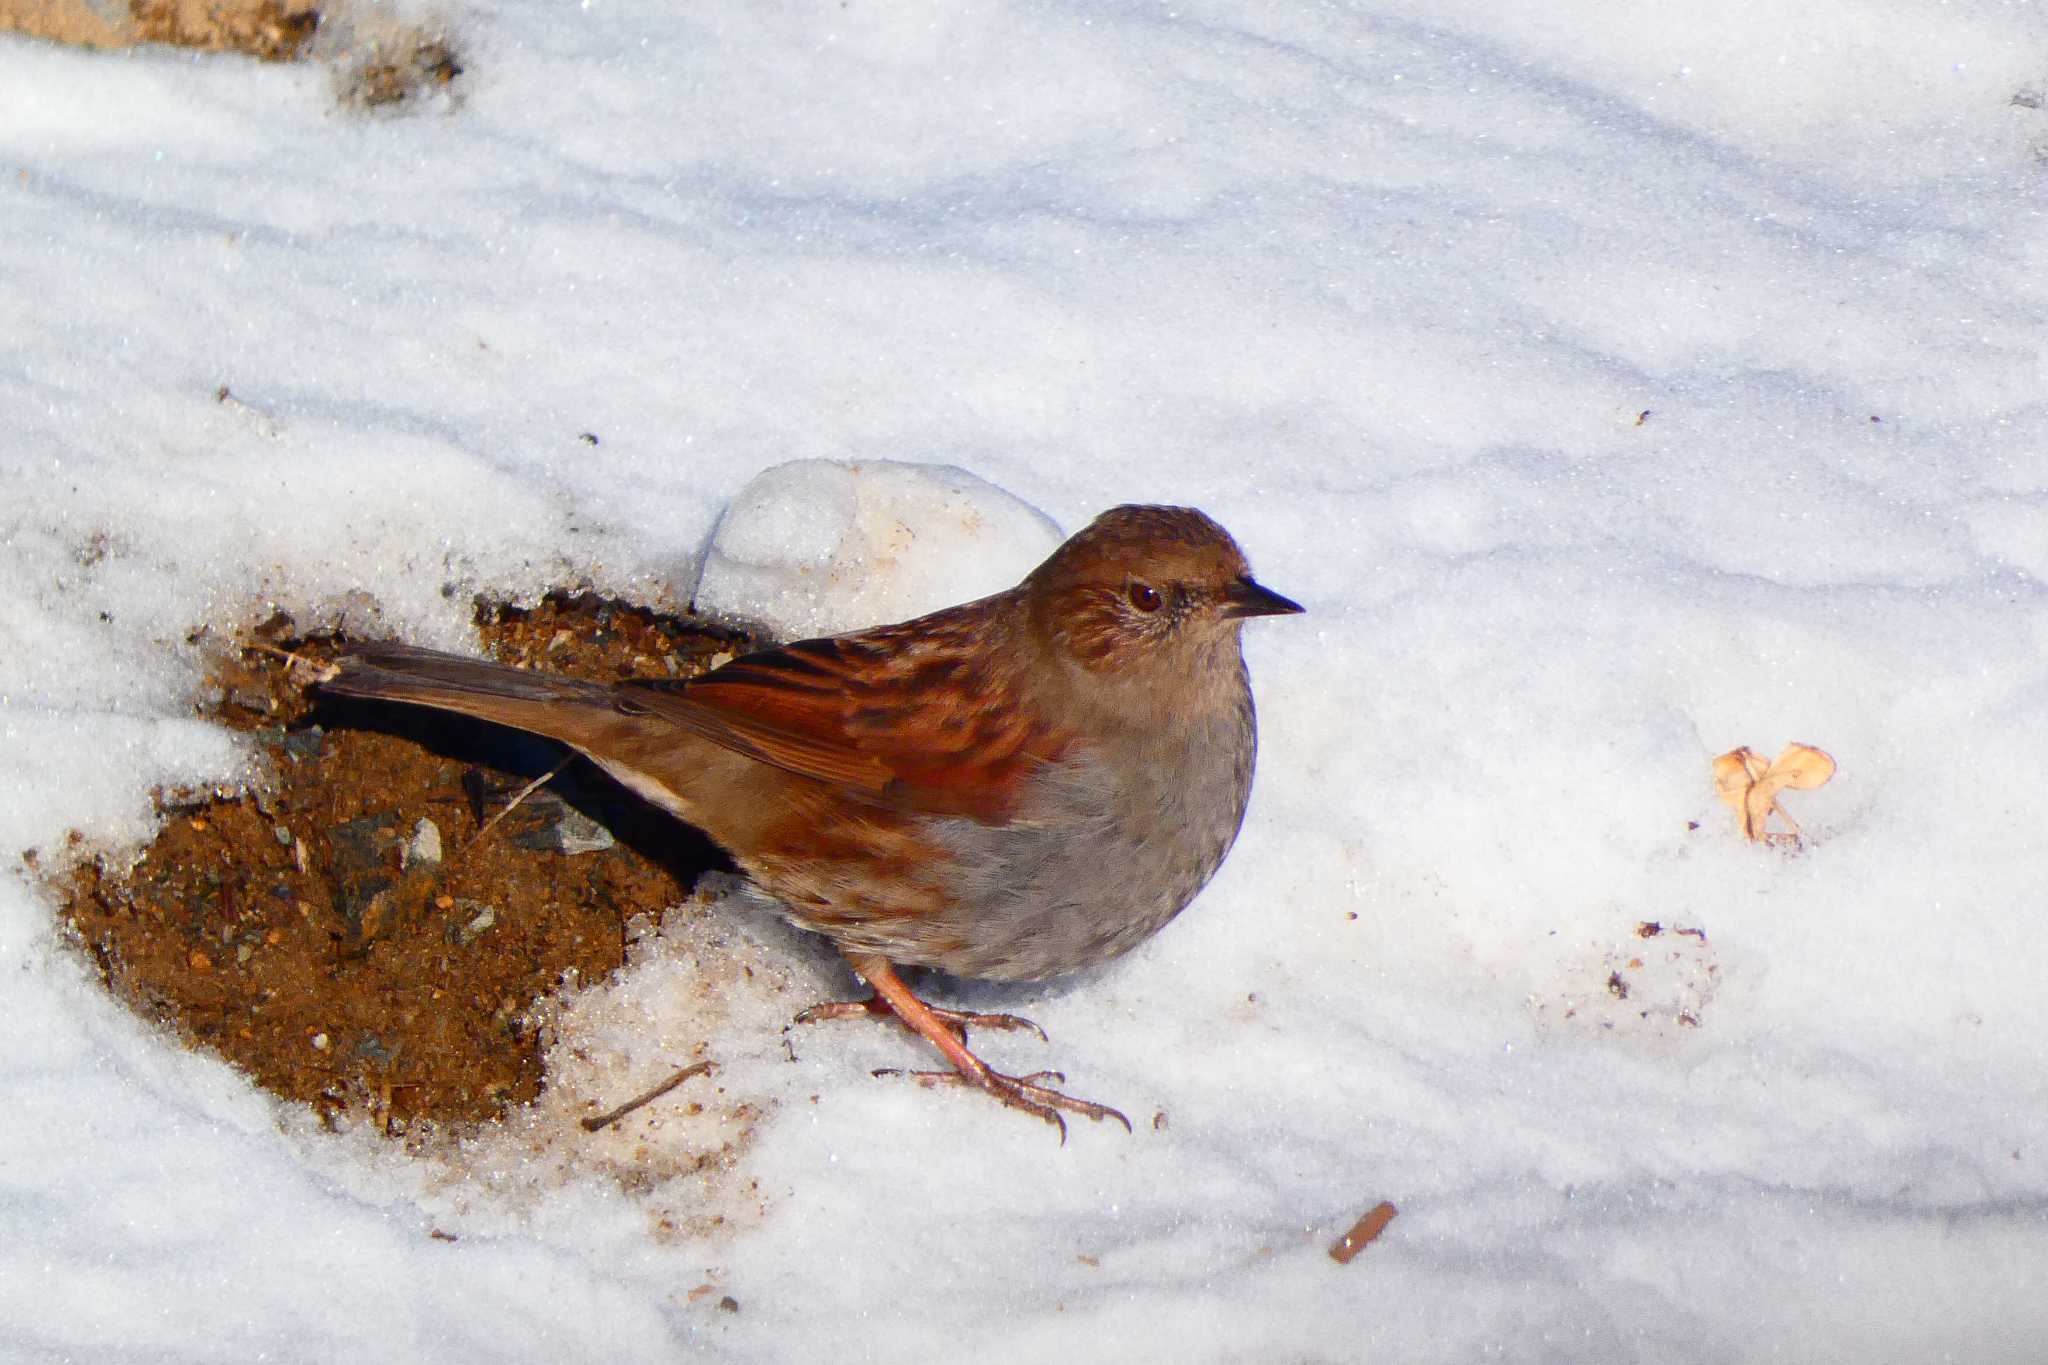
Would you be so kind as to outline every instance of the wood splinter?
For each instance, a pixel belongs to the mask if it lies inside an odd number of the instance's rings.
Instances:
[[[1397,1214],[1396,1206],[1383,1200],[1360,1218],[1356,1224],[1333,1243],[1329,1249],[1329,1256],[1339,1264],[1347,1264],[1365,1248],[1379,1237]]]
[[[601,1115],[582,1119],[581,1126],[588,1132],[598,1132],[636,1110],[667,1094],[692,1076],[709,1073],[715,1066],[713,1061],[707,1059],[681,1069],[648,1091]]]

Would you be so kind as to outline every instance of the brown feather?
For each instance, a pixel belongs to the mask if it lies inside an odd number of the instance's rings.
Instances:
[[[657,716],[737,753],[905,811],[999,822],[1011,815],[1019,786],[1032,770],[1063,755],[1068,742],[1000,700],[1015,691],[993,662],[1003,656],[989,648],[989,636],[1007,619],[1000,599],[986,599],[923,618],[916,633],[892,626],[829,639],[810,640],[747,655],[706,676],[680,683],[625,683],[617,691],[620,711]]]

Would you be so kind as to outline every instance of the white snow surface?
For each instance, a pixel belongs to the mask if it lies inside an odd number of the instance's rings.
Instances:
[[[2048,1357],[2048,1006],[2041,985],[2048,818],[2048,24],[2036,3],[1669,7],[1559,3],[652,5],[511,0],[447,10],[467,93],[404,117],[341,110],[326,71],[154,50],[107,56],[0,38],[0,850],[140,847],[154,787],[244,781],[249,755],[192,713],[212,641],[270,610],[463,648],[471,596],[586,585],[663,604],[689,599],[718,518],[761,472],[794,460],[934,463],[967,471],[1070,529],[1124,500],[1200,505],[1308,615],[1249,624],[1262,766],[1241,842],[1197,904],[1125,961],[1042,989],[931,982],[942,999],[1032,1014],[1052,1039],[988,1035],[987,1056],[1124,1108],[1138,1132],[1077,1122],[1069,1140],[981,1098],[866,1075],[924,1059],[908,1037],[849,1024],[780,1033],[802,1005],[850,988],[831,953],[732,897],[640,908],[628,970],[563,991],[559,1028],[585,1045],[550,1094],[621,1097],[702,1051],[762,1113],[733,1173],[696,1177],[680,1103],[591,1141],[551,1101],[432,1159],[319,1126],[108,1001],[25,872],[0,883],[0,1358],[11,1360],[1050,1360],[2036,1361]],[[786,485],[787,568],[808,523],[835,566],[804,609],[846,620],[874,590],[947,588],[946,570],[893,559],[816,477]],[[1708,782],[1713,755],[1800,739],[1836,756],[1835,781],[1785,798],[1812,838],[1798,854],[1744,844]],[[943,539],[959,577],[1032,559],[1042,524],[1027,516]],[[1348,1266],[1325,1248],[1381,1198],[1402,1211]],[[688,983],[728,963],[717,1011]]]

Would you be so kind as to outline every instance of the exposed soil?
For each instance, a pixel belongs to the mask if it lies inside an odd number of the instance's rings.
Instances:
[[[204,713],[253,737],[269,765],[268,778],[249,794],[160,795],[165,827],[132,868],[95,860],[57,874],[68,922],[116,995],[286,1098],[311,1103],[331,1118],[368,1116],[395,1135],[420,1118],[459,1125],[494,1118],[538,1094],[543,1076],[532,1004],[563,982],[602,980],[623,962],[626,917],[677,903],[704,870],[727,866],[716,849],[577,759],[492,824],[525,785],[563,763],[568,751],[547,741],[419,708],[309,697],[280,651],[318,662],[335,656],[347,641],[302,635],[280,614],[255,629],[218,667]],[[479,604],[478,621],[488,648],[500,660],[594,678],[691,676],[747,647],[745,637],[689,617],[666,617],[616,601],[554,595],[531,611]]]
[[[234,51],[270,61],[292,61],[303,55],[321,19],[311,0],[125,0],[0,0],[0,28],[66,44],[99,48],[127,47],[140,43],[159,43],[210,51]]]
[[[332,69],[335,98],[345,109],[386,111],[410,107],[454,107],[465,67],[452,35],[438,26],[405,22],[374,5],[329,0],[0,0],[0,30],[67,45],[96,49],[123,49],[143,45],[166,45],[206,52],[238,53],[268,62],[322,61]]]

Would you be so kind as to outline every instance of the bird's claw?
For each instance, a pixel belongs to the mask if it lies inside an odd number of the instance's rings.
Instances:
[[[1112,1118],[1132,1133],[1132,1124],[1124,1114],[1109,1106],[1068,1095],[1046,1083],[1065,1084],[1065,1075],[1056,1071],[1040,1071],[1021,1076],[1012,1076],[986,1069],[976,1074],[957,1070],[912,1070],[900,1068],[883,1068],[872,1072],[876,1076],[906,1076],[924,1086],[965,1085],[981,1089],[1005,1105],[1036,1116],[1057,1128],[1063,1146],[1068,1132],[1061,1110],[1082,1115],[1095,1122]]]

